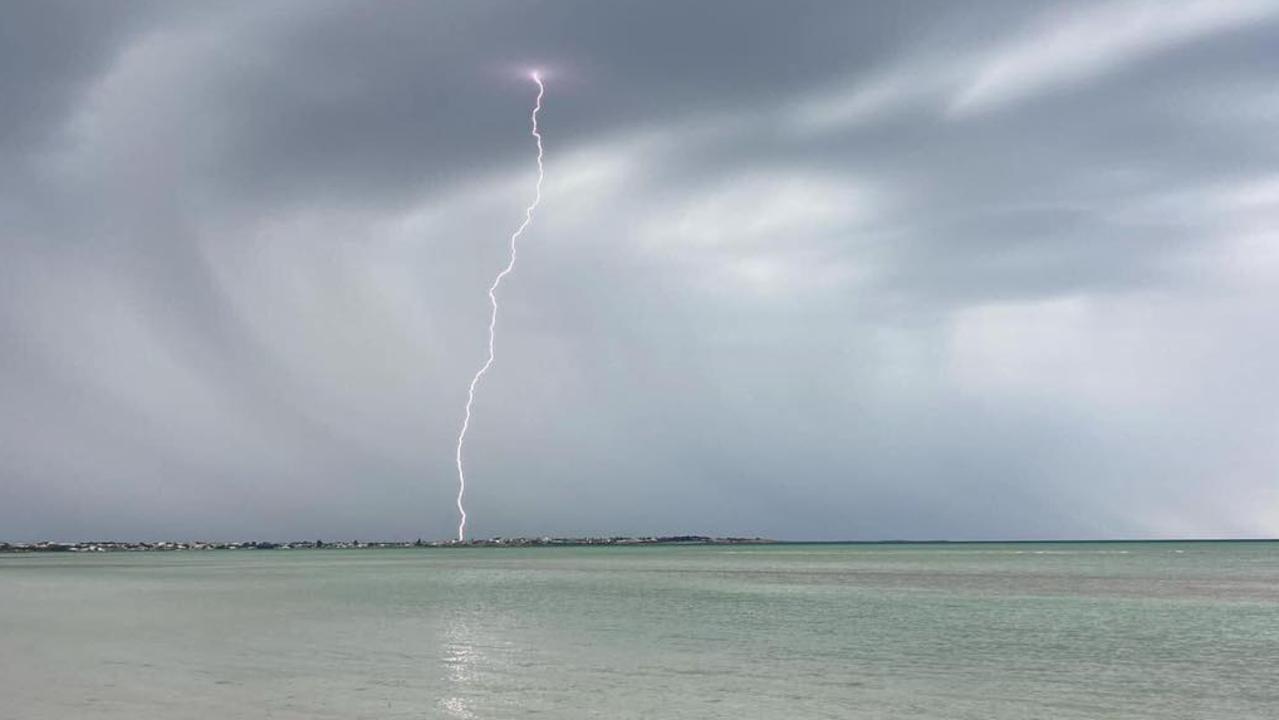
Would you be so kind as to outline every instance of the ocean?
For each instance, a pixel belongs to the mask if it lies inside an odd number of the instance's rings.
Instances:
[[[247,718],[557,718],[778,718],[1080,719],[1279,718],[1279,543],[1169,543],[698,546],[256,551],[0,555],[0,716],[3,720]]]

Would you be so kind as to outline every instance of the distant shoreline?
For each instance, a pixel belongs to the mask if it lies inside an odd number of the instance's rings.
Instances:
[[[303,550],[520,547],[644,546],[661,545],[749,545],[778,544],[776,540],[764,538],[718,537],[691,535],[673,536],[629,536],[560,538],[547,537],[533,538],[509,538],[499,537],[461,541],[451,540],[382,541],[366,542],[356,540],[328,542],[322,540],[274,542],[262,541],[229,542],[175,541],[140,542],[134,541],[107,541],[12,543],[0,542],[0,553],[74,552],[154,552],[240,550]]]
[[[620,547],[667,546],[780,545],[860,545],[869,546],[902,545],[1082,544],[1227,543],[1262,543],[1279,542],[1279,538],[1083,539],[995,540],[781,540],[758,537],[720,537],[693,535],[676,536],[598,537],[556,538],[506,538],[500,537],[462,541],[449,540],[383,541],[298,541],[280,542],[258,541],[233,542],[167,541],[146,542],[134,541],[35,542],[27,543],[0,542],[0,554],[54,553],[255,551],[270,550],[358,550],[440,548]]]

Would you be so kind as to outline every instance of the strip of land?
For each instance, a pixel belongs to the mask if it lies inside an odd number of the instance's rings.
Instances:
[[[451,540],[417,541],[391,541],[363,542],[358,540],[329,542],[321,540],[282,542],[249,541],[241,542],[170,541],[144,542],[119,541],[14,543],[0,542],[0,553],[89,552],[154,552],[232,550],[396,549],[431,547],[453,548],[476,547],[601,546],[672,545],[719,545],[772,544],[778,541],[764,538],[718,537],[694,535],[674,536],[629,536],[564,538],[552,537],[529,538],[525,537],[509,538],[499,537],[461,541]]]

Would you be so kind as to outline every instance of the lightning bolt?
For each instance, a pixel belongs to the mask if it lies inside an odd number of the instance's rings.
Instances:
[[[533,213],[541,199],[541,188],[544,177],[542,137],[539,132],[538,117],[545,89],[539,72],[535,71],[529,75],[538,88],[536,99],[530,118],[532,137],[536,140],[537,156],[537,177],[534,200],[526,208],[523,221],[510,237],[508,263],[496,276],[488,291],[491,309],[488,331],[489,338],[487,359],[472,378],[469,386],[464,418],[457,441],[456,457],[459,485],[456,503],[460,516],[457,533],[459,542],[464,541],[467,516],[463,503],[466,487],[466,482],[463,461],[463,451],[465,439],[472,417],[472,411],[477,385],[493,364],[495,357],[496,326],[498,313],[498,302],[496,293],[504,278],[512,272],[516,264],[518,240],[532,222]]]

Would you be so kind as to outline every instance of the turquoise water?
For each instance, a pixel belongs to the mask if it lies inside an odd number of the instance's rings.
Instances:
[[[1143,543],[1139,544],[855,545],[142,553],[0,556],[0,718],[282,718],[974,718],[1279,718],[1279,543]]]

